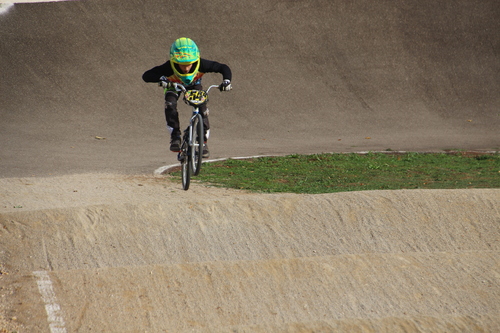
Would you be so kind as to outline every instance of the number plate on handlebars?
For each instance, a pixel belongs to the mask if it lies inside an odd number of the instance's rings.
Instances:
[[[185,92],[184,97],[184,101],[188,104],[195,106],[198,106],[208,102],[208,95],[205,91],[201,90],[189,90]]]

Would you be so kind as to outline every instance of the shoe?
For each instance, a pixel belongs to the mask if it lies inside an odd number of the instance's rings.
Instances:
[[[210,154],[207,144],[205,143],[203,147],[202,156],[202,158],[207,158],[211,155]]]
[[[175,137],[171,139],[170,146],[170,150],[173,152],[180,152],[180,146],[181,142],[180,138],[176,137]]]

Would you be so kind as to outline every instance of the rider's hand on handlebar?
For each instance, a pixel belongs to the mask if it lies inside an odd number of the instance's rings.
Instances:
[[[163,88],[170,89],[175,87],[175,83],[174,83],[170,81],[165,76],[161,76],[160,79],[159,85],[163,87]]]
[[[228,91],[232,89],[231,83],[230,80],[226,79],[225,79],[219,87],[220,91]]]

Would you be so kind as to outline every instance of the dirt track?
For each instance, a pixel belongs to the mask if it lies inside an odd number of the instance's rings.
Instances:
[[[233,92],[215,95],[211,101],[212,136],[210,141],[212,158],[253,155],[381,150],[440,151],[444,149],[493,150],[500,149],[500,60],[500,15],[497,1],[367,1],[192,1],[190,9],[162,0],[91,0],[54,3],[16,4],[0,17],[0,115],[0,330],[28,332],[500,332],[500,190],[382,191],[320,195],[261,195],[194,185],[187,193],[153,170],[175,162],[175,156],[168,153],[160,90],[139,80],[143,71],[164,61],[167,47],[175,38],[186,35],[198,41],[203,56],[230,64],[234,72]],[[176,23],[179,17],[191,17],[190,25]],[[206,83],[218,83],[219,77],[206,77]]]
[[[165,61],[167,49],[175,38],[186,35],[197,41],[204,57],[228,63],[234,72],[233,91],[212,95],[210,104],[212,129],[210,143],[212,158],[280,154],[381,150],[440,151],[444,149],[493,150],[500,148],[500,74],[499,47],[500,15],[496,0],[459,0],[452,5],[445,1],[379,1],[359,0],[272,1],[266,0],[231,3],[222,0],[194,1],[189,14],[176,3],[161,0],[99,1],[88,0],[53,3],[19,4],[0,17],[1,58],[0,103],[1,177],[19,177],[101,172],[131,174],[147,174],[161,165],[176,163],[175,156],[167,152],[168,137],[164,122],[162,92],[156,85],[144,83],[141,78],[144,71]],[[196,23],[176,25],[178,17],[196,17]],[[206,75],[205,84],[220,83],[218,75]],[[188,114],[186,106],[181,113]]]
[[[26,327],[26,333],[47,330],[47,318],[33,272],[48,271],[68,331],[139,332],[223,331],[260,332],[283,331],[304,332],[320,331],[407,332],[493,332],[500,327],[499,312],[500,190],[426,191],[382,191],[317,195],[260,195],[198,186],[186,193],[163,177],[100,175],[89,175],[50,178],[2,179],[0,183],[7,191],[1,199],[1,216],[4,271],[10,274],[2,276],[4,311]]]

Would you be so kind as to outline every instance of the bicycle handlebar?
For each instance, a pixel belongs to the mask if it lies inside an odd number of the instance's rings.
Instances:
[[[188,89],[183,85],[178,83],[172,82],[176,91],[185,93]],[[206,90],[207,94],[211,89],[216,87],[220,89],[220,85],[212,85]],[[161,81],[160,84],[163,88],[167,88],[167,84],[165,81]]]

